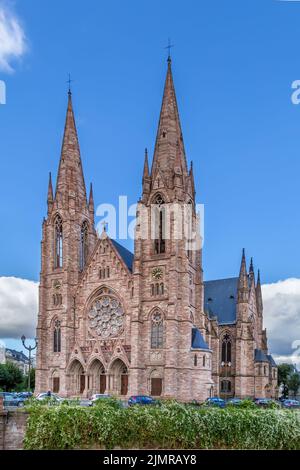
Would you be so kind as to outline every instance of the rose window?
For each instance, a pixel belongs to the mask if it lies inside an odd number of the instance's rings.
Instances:
[[[124,323],[124,312],[121,304],[118,299],[105,295],[96,300],[92,305],[89,311],[88,316],[89,322],[89,326],[94,333],[103,338],[115,337],[119,335],[123,329]]]

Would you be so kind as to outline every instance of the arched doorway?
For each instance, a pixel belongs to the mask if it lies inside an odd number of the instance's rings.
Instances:
[[[121,395],[125,396],[128,392],[128,371],[127,367],[124,362],[120,359],[116,359],[112,364],[110,368],[109,377],[109,389],[112,394]]]
[[[93,394],[98,393],[104,394],[106,390],[106,378],[105,369],[103,365],[99,359],[94,359],[91,364],[89,368],[88,377],[88,387],[89,391]]]
[[[162,395],[163,387],[163,381],[161,373],[157,370],[153,370],[151,373],[150,378],[150,392],[151,396],[160,396]]]
[[[59,393],[60,389],[60,378],[59,371],[55,370],[54,370],[52,374],[52,384],[51,388],[53,393]]]
[[[85,389],[85,374],[84,369],[82,365],[78,360],[74,360],[71,364],[69,368],[69,389],[71,394],[74,395],[81,395],[84,393]]]

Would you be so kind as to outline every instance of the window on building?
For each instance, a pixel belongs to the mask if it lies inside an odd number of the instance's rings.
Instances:
[[[207,366],[206,365],[206,357],[204,354],[203,359],[203,367]]]
[[[161,313],[157,311],[152,315],[151,328],[151,348],[154,349],[158,349],[163,347],[163,318]]]
[[[54,324],[53,341],[53,351],[56,352],[61,352],[61,322],[58,320],[56,320]]]
[[[161,195],[157,195],[154,202],[155,206],[155,212],[154,210],[155,218],[155,233],[154,250],[156,254],[160,254],[165,253],[165,212],[164,201]]]
[[[81,229],[80,238],[80,259],[79,257],[80,270],[83,270],[86,264],[88,256],[88,224],[86,220],[82,225]]]
[[[63,226],[61,217],[58,214],[55,219],[55,221],[54,225],[55,231],[54,236],[55,236],[54,257],[54,267],[57,268],[62,268],[63,264]]]
[[[221,361],[226,364],[228,364],[230,361],[231,363],[231,339],[229,335],[227,334],[225,334],[222,340],[222,346]]]
[[[198,363],[198,360],[197,355],[194,355],[194,366],[196,367]]]
[[[222,380],[221,383],[221,392],[224,393],[230,393],[231,391],[231,381],[229,380]]]

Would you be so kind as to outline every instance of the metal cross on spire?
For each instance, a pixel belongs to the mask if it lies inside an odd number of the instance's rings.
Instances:
[[[68,75],[68,81],[67,79],[68,87],[68,93],[71,94],[71,84],[73,81],[71,78],[70,72]]]
[[[168,39],[168,45],[164,48],[167,49],[168,49],[168,61],[172,60],[171,59],[171,48],[175,46],[172,43],[171,45],[171,41],[169,37]]]

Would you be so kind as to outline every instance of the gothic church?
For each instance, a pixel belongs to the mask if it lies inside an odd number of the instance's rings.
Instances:
[[[36,374],[36,394],[50,390],[64,397],[90,396],[94,393],[106,393],[126,398],[131,395],[144,394],[165,398],[175,398],[182,401],[203,400],[210,396],[233,397],[275,397],[277,393],[277,366],[268,351],[266,331],[263,327],[263,305],[259,272],[255,277],[252,260],[248,272],[244,251],[238,277],[204,282],[202,266],[202,249],[187,250],[184,241],[179,239],[164,239],[162,227],[165,207],[174,202],[180,205],[189,204],[192,209],[192,220],[196,221],[193,167],[187,164],[172,74],[171,61],[169,56],[161,110],[152,165],[150,170],[146,153],[142,181],[142,192],[137,211],[155,204],[157,229],[155,237],[139,237],[140,226],[137,221],[134,254],[110,238],[105,231],[99,236],[94,228],[94,206],[92,186],[87,196],[70,91],[68,97],[66,121],[56,185],[54,193],[50,174],[47,200],[48,212],[42,228],[41,265],[37,335],[39,341]]]

